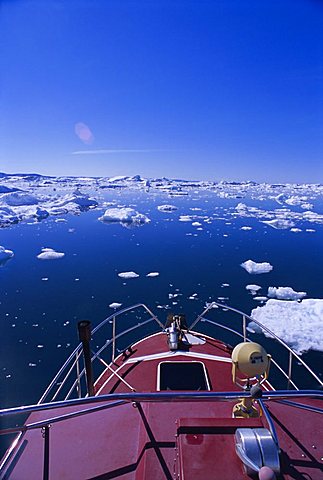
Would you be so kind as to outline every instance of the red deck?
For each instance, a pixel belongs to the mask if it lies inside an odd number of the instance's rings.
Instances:
[[[240,427],[268,427],[263,417],[255,419],[232,419],[232,402],[200,402],[127,404],[53,424],[50,429],[50,480],[105,480],[109,479],[138,480],[178,479],[182,480],[217,479],[226,480],[247,479],[242,463],[234,451],[234,431]],[[193,346],[189,352],[169,353],[165,334],[157,334],[134,345],[133,352],[127,357],[121,356],[110,366],[138,392],[154,392],[157,387],[157,367],[159,363],[170,359],[174,361],[195,360],[204,361],[212,391],[229,391],[238,390],[231,380],[231,364],[228,349],[220,342],[206,338],[206,344]],[[302,410],[271,401],[269,408],[276,426],[282,453],[281,458],[282,474],[280,478],[288,480],[318,480],[323,478],[321,458],[322,458],[323,432],[321,417],[318,413]],[[13,480],[43,480],[43,460],[44,442],[40,430],[32,430],[24,435],[17,455],[3,478]],[[129,388],[107,370],[96,383],[96,391],[101,393],[120,392],[129,392]],[[31,414],[28,423],[57,416],[71,411],[84,410],[84,407],[70,407]],[[166,354],[161,358],[150,358],[147,355]],[[216,356],[212,360],[209,355]]]

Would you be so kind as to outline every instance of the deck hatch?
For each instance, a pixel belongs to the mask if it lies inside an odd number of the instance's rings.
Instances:
[[[202,362],[187,362],[181,361],[179,362],[168,361],[162,362],[158,365],[158,381],[157,390],[177,390],[200,391],[210,390],[210,389],[205,366]]]

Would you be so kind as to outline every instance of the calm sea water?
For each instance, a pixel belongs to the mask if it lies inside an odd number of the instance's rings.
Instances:
[[[294,290],[307,292],[309,298],[321,298],[323,263],[322,248],[323,226],[304,224],[304,228],[316,228],[316,233],[292,233],[287,230],[276,230],[261,223],[256,219],[232,219],[229,214],[240,200],[234,199],[220,199],[210,192],[204,194],[192,192],[186,197],[170,198],[165,195],[153,195],[144,193],[108,192],[106,198],[127,206],[134,205],[136,209],[150,217],[151,223],[135,228],[126,228],[119,224],[104,224],[97,220],[104,210],[93,210],[77,216],[68,215],[65,222],[56,222],[54,217],[33,225],[21,224],[0,231],[0,244],[14,251],[15,257],[0,269],[0,314],[1,318],[0,401],[2,407],[36,402],[52,377],[77,343],[76,324],[81,319],[90,319],[94,326],[111,314],[110,303],[119,301],[125,307],[138,302],[144,302],[164,321],[169,310],[158,309],[156,305],[169,305],[174,312],[185,312],[190,323],[209,301],[224,297],[227,303],[248,313],[259,304],[245,289],[246,284],[256,283],[264,287],[261,294],[266,295],[268,286],[292,286]],[[249,275],[239,264],[248,259],[270,262],[275,268],[269,274]],[[204,223],[200,231],[189,222],[178,222],[179,215],[211,215],[219,212],[223,219]],[[53,261],[41,261],[36,257],[44,246],[66,253],[64,259]],[[302,356],[318,373],[322,374],[322,353],[310,352]],[[278,208],[277,204],[244,199],[245,203],[263,208]],[[173,213],[158,212],[157,206],[166,203],[176,205],[179,209]],[[272,352],[276,348],[273,342],[260,335],[254,335],[255,341],[260,341]],[[126,280],[119,278],[117,273],[134,270],[140,278]],[[157,278],[146,278],[148,272],[160,272]],[[250,231],[239,230],[244,224],[253,227]],[[313,386],[304,375],[304,386]],[[181,295],[169,300],[169,293]],[[196,301],[187,298],[197,293]],[[215,312],[209,318],[218,319]],[[315,211],[323,211],[318,204]]]

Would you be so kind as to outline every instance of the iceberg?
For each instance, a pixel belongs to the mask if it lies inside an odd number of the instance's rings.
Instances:
[[[121,278],[127,279],[136,278],[140,276],[136,273],[132,271],[128,271],[130,272],[124,272],[118,273],[118,276]]]
[[[282,300],[299,300],[305,297],[308,294],[305,292],[297,292],[292,289],[294,288],[288,287],[270,287],[269,286],[267,295],[271,298],[276,298]]]
[[[248,260],[241,264],[241,267],[245,269],[249,274],[259,274],[266,273],[270,272],[273,268],[273,267],[270,263],[266,262],[258,263],[251,260]]]
[[[42,248],[42,250],[40,254],[38,255],[37,256],[38,259],[43,260],[54,260],[63,258],[65,255],[66,254],[62,252],[58,252],[51,248]]]
[[[157,207],[158,210],[162,212],[172,212],[177,210],[178,208],[176,206],[172,205],[161,205]]]
[[[0,196],[0,202],[6,204],[10,206],[17,206],[34,205],[39,203],[39,200],[33,195],[28,193],[22,192],[8,192],[10,193],[5,193]]]
[[[274,299],[269,299],[264,306],[260,306],[252,310],[251,316],[264,325],[288,344],[298,353],[302,353],[310,349],[323,351],[323,333],[322,329],[323,307],[323,299],[305,299],[300,302]],[[262,332],[267,336],[269,336],[266,332]]]
[[[99,220],[105,223],[117,223],[126,224],[141,225],[150,222],[150,219],[146,215],[142,214],[131,208],[121,207],[123,208],[108,208],[103,215],[104,216],[99,217]]]
[[[108,306],[113,309],[116,309],[121,307],[122,305],[122,303],[112,302],[114,303],[112,303]]]
[[[262,223],[266,224],[276,229],[288,229],[292,227],[294,227],[295,223],[290,220],[285,219],[281,218],[275,218],[275,219],[268,221],[262,221]]]
[[[251,294],[254,295],[262,288],[261,286],[254,284],[250,284],[245,287],[246,289],[246,290],[250,291]]]
[[[13,257],[14,256],[14,252],[11,250],[5,249],[5,247],[1,246],[0,247],[0,262],[4,262]]]

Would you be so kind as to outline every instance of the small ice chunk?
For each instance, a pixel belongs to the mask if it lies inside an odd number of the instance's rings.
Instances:
[[[192,226],[200,227],[202,224],[199,222],[194,222],[193,221]]]
[[[0,262],[6,261],[14,256],[14,252],[11,250],[6,249],[4,248],[6,247],[0,246]]]
[[[243,226],[239,229],[242,230],[247,231],[252,230],[252,227],[248,226]]]
[[[192,218],[188,215],[182,215],[179,217],[179,221],[184,222],[191,222],[192,220]]]
[[[227,283],[222,283],[221,288],[228,287],[231,285]]]
[[[266,273],[270,272],[273,268],[273,267],[270,263],[266,262],[258,263],[251,260],[248,260],[241,264],[241,266],[250,274],[259,274]]]
[[[38,255],[37,256],[38,259],[43,260],[53,260],[63,258],[65,255],[66,254],[62,252],[58,252],[53,249],[49,248],[42,248],[42,252]]]
[[[294,233],[298,233],[303,231],[302,230],[298,228],[291,228],[290,231]]]
[[[116,309],[121,307],[122,305],[122,303],[112,302],[114,303],[112,303],[108,306],[113,309]]]
[[[250,284],[245,287],[245,288],[250,291],[256,292],[262,288],[261,286],[254,284]]]
[[[269,299],[265,296],[255,296],[253,299],[253,300],[261,302],[265,302]]]
[[[130,272],[124,272],[118,273],[118,276],[121,278],[127,279],[136,278],[140,276],[136,273],[132,271],[128,271]]]
[[[159,276],[159,272],[151,272],[147,274],[146,277],[155,277]]]
[[[262,223],[266,224],[276,229],[288,229],[292,227],[294,227],[294,223],[290,220],[285,219],[281,218],[275,218],[275,219],[268,221],[262,221]]]
[[[313,233],[317,231],[314,229],[306,229],[306,232]]]
[[[172,205],[161,205],[157,207],[158,210],[162,212],[172,212],[177,210],[178,208],[176,206]]]
[[[294,288],[288,287],[269,287],[268,290],[268,297],[272,298],[276,298],[282,300],[299,300],[305,297],[308,294],[305,292],[297,292],[292,289]]]
[[[59,218],[55,220],[55,223],[66,223],[67,221],[67,220],[63,218]]]

